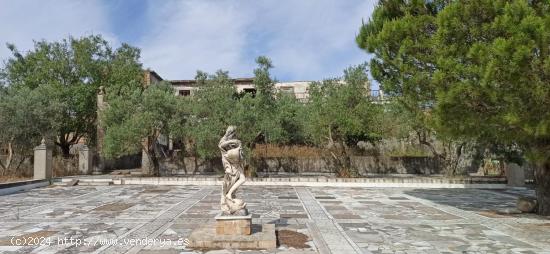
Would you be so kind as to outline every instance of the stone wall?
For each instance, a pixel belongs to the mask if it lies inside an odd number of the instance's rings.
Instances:
[[[222,168],[221,158],[216,158],[204,160],[196,157],[184,157],[182,161],[182,159],[174,160],[176,159],[162,159],[160,165],[160,172],[161,176],[178,175],[207,174],[214,174],[223,172],[223,166]]]
[[[364,156],[352,156],[352,163],[359,171],[360,175],[375,174],[439,174],[435,160],[430,157],[386,157]],[[306,175],[317,174],[324,175],[333,173],[329,161],[320,157],[305,157],[301,158],[289,157],[269,158],[261,157],[252,159],[251,163],[256,168],[256,172],[260,174],[289,174]],[[220,158],[205,160],[199,159],[195,157],[185,157],[183,161],[177,162],[170,160],[164,160],[161,164],[161,175],[192,174],[213,174],[223,172]]]
[[[103,159],[103,164],[104,170],[127,169],[141,168],[141,153],[137,153],[139,154],[128,155],[115,159]],[[96,154],[94,158],[93,165],[98,165],[98,161],[99,159]]]
[[[359,174],[364,175],[375,173],[376,174],[440,174],[435,160],[430,157],[387,157],[365,156],[352,156],[351,161],[352,165],[359,170]],[[332,167],[329,160],[318,157],[307,157],[303,158],[287,157],[282,158],[256,158],[257,172],[262,173],[271,174],[290,173],[305,174],[318,173],[323,174],[332,173]]]

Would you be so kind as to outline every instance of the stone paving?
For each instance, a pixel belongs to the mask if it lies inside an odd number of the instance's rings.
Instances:
[[[209,250],[191,250],[186,248],[186,238],[195,228],[211,223],[218,212],[220,190],[218,186],[166,186],[122,185],[118,186],[52,186],[0,197],[0,253],[199,253],[203,252],[212,253],[550,253],[550,219],[530,214],[503,214],[494,212],[514,207],[517,195],[534,195],[532,190],[431,189],[262,186],[243,186],[242,194],[252,214],[254,224],[274,224],[278,230],[286,229],[304,234],[308,237],[307,248],[297,249],[283,245],[272,251]]]

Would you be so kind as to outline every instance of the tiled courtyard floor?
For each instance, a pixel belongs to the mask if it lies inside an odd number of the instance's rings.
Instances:
[[[241,192],[253,216],[253,224],[274,223],[278,230],[286,229],[303,233],[309,237],[306,248],[296,249],[283,245],[273,252],[283,253],[550,253],[550,220],[533,215],[500,215],[492,211],[514,207],[517,195],[533,195],[532,191],[504,190],[450,189],[358,188],[260,186],[245,186]],[[64,187],[58,186],[38,189],[0,197],[0,253],[188,253],[199,252],[185,248],[185,239],[193,229],[213,222],[214,216],[218,213],[220,188],[215,186],[86,186]],[[240,253],[241,251],[212,250],[208,253]],[[265,253],[266,251],[242,251],[245,253]]]

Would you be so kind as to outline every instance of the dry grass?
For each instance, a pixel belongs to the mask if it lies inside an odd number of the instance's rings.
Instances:
[[[287,230],[278,230],[277,233],[277,240],[279,245],[284,245],[298,249],[310,248],[311,247],[305,243],[308,241],[308,237],[304,234],[295,231]]]
[[[323,157],[324,154],[326,154],[326,150],[314,147],[306,146],[281,146],[270,144],[258,144],[252,152],[254,158],[269,158],[292,157]]]

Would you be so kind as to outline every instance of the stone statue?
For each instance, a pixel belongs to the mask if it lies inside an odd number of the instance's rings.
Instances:
[[[236,126],[229,126],[226,131],[225,135],[220,139],[218,146],[221,150],[222,162],[225,173],[222,187],[221,204],[221,209],[224,215],[248,215],[248,212],[246,208],[246,204],[243,200],[235,198],[235,191],[244,183],[246,179],[244,175],[243,156],[242,152],[241,141],[236,138]]]

